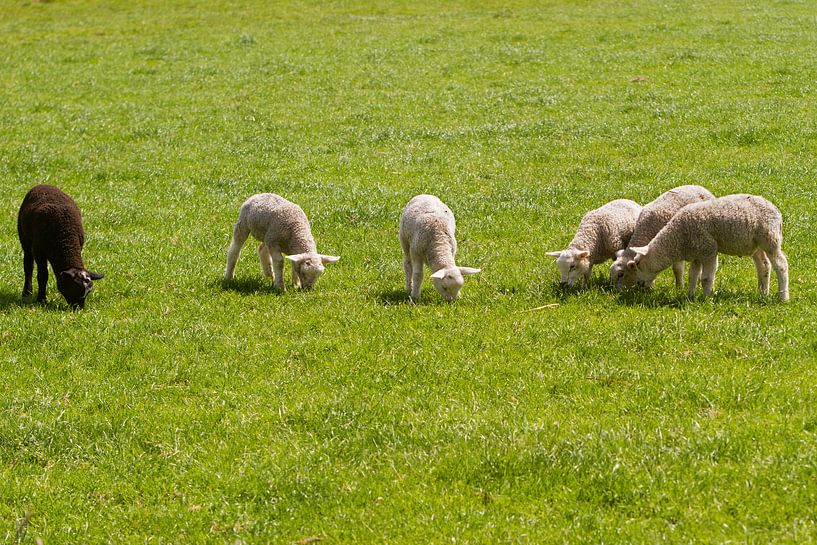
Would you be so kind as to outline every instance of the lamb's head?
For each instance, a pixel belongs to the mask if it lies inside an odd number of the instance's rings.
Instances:
[[[583,250],[565,249],[565,250],[553,252],[547,252],[547,255],[556,258],[556,263],[561,275],[560,285],[564,286],[573,286],[577,280],[584,278],[589,274],[591,268],[590,255],[588,251]]]
[[[65,298],[68,303],[73,307],[84,308],[84,303],[87,296],[93,288],[93,281],[103,278],[104,274],[88,271],[84,269],[71,268],[61,272],[57,276],[57,287],[59,291]]]
[[[302,289],[311,290],[317,280],[324,273],[324,264],[333,263],[339,260],[340,256],[332,256],[315,253],[303,253],[301,254],[289,255],[285,257],[293,263],[293,272],[297,273],[300,282],[300,286],[298,286],[296,281],[296,287],[301,287]]]
[[[654,280],[659,271],[651,271],[644,263],[645,258],[649,256],[650,250],[650,245],[640,247],[634,247],[630,249],[636,254],[631,260],[627,261],[627,268],[629,272],[635,276],[637,284],[641,287],[648,288],[652,288]]]
[[[435,288],[445,300],[451,302],[457,298],[464,283],[464,276],[479,273],[482,269],[467,267],[451,266],[438,270],[431,275],[432,282]]]
[[[635,253],[625,250],[620,250],[615,253],[615,258],[610,268],[610,273],[611,283],[615,288],[620,290],[626,288],[632,287],[636,284],[637,280],[636,270],[628,267],[628,263],[633,259]]]

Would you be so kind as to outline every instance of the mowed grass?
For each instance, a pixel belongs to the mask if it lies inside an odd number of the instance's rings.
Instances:
[[[817,541],[817,335],[817,242],[814,237],[817,166],[817,6],[807,1],[680,3],[638,1],[466,2],[113,2],[0,0],[0,275],[0,535],[6,543],[87,543],[452,543],[807,543]],[[543,253],[566,246],[585,211],[622,196],[646,203],[674,185],[700,183],[717,194],[748,192],[765,195],[782,209],[793,299],[785,306],[759,296],[751,259],[723,258],[713,301],[687,301],[663,272],[653,293],[613,293],[606,287],[607,267],[597,267],[591,289],[561,292],[554,264]],[[85,215],[87,267],[105,273],[83,312],[69,312],[51,277],[47,306],[21,302],[22,256],[16,233],[16,212],[26,191],[36,183],[55,183],[75,198]],[[274,191],[300,204],[310,217],[320,252],[342,255],[310,293],[288,291],[278,295],[260,271],[253,243],[246,244],[233,284],[221,283],[226,251],[239,206],[250,194]],[[403,205],[421,191],[439,195],[457,214],[460,264],[484,269],[468,280],[458,303],[445,305],[427,280],[421,304],[411,305],[404,295],[397,222]]]

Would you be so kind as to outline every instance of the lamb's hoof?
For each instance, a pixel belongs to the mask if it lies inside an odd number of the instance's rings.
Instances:
[[[778,294],[779,302],[788,302],[789,300],[789,295],[788,291],[784,292],[781,292]]]

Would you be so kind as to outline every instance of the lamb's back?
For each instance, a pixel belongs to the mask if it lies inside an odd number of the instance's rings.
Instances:
[[[643,208],[638,218],[629,246],[642,246],[648,244],[663,227],[683,208],[691,204],[714,199],[713,195],[706,188],[696,185],[684,185],[672,189],[664,193]]]
[[[414,246],[427,244],[432,237],[438,236],[441,231],[447,233],[453,240],[455,232],[455,220],[452,211],[437,197],[430,195],[418,195],[411,199],[404,209],[400,221],[400,237]]]
[[[734,255],[746,255],[751,252],[759,245],[766,242],[773,246],[779,245],[782,240],[782,217],[778,209],[770,202],[763,197],[746,194],[736,194],[719,198],[712,202],[709,207],[703,207],[697,212],[707,227],[707,230],[717,242],[719,252]]]
[[[586,213],[583,217],[576,234],[568,247],[590,251],[594,264],[603,262],[613,257],[615,252],[626,247],[633,233],[638,216],[642,208],[638,203],[628,199],[616,199]]]
[[[84,244],[84,231],[82,225],[81,212],[73,199],[58,188],[47,184],[40,184],[32,188],[25,196],[18,215],[18,231],[21,241],[37,239],[40,244],[47,244],[52,242],[73,239],[78,243],[80,247]]]
[[[276,194],[270,193],[261,193],[252,196],[243,203],[239,215],[239,221],[245,222],[253,236],[262,241],[271,233],[277,234],[282,236],[290,233],[294,230],[301,231],[310,229],[308,219],[300,206]]]

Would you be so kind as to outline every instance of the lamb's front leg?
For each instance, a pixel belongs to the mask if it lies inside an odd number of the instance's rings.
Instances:
[[[672,264],[672,268],[675,279],[676,289],[683,290],[684,286],[684,261],[680,261]]]
[[[262,274],[268,277],[273,277],[272,262],[271,256],[269,251],[266,245],[262,241],[258,248],[258,252]]]
[[[274,274],[274,287],[280,291],[284,291],[284,278],[283,274],[284,258],[279,250],[275,249],[270,252],[273,264]]]
[[[412,271],[411,284],[411,298],[415,301],[419,300],[420,296],[424,273],[423,264],[423,260],[420,258],[412,257],[411,262]]]
[[[37,302],[45,302],[46,300],[47,285],[48,279],[48,263],[46,257],[34,257],[37,265],[37,275],[38,287]]]
[[[700,261],[694,260],[690,265],[688,273],[689,277],[688,295],[689,299],[694,299],[695,297],[697,286],[700,279],[702,270],[702,266]]]
[[[712,259],[702,261],[701,281],[704,299],[708,298],[712,293],[714,286],[715,277],[718,266],[718,260],[717,255]]]
[[[302,283],[300,275],[298,269],[298,263],[292,261],[291,265],[292,281],[294,288],[299,289],[302,287]]]

